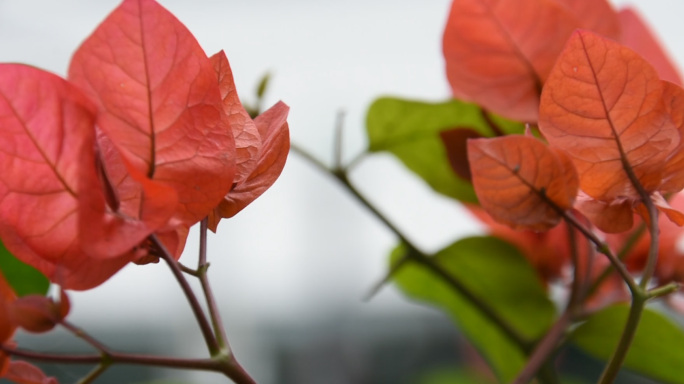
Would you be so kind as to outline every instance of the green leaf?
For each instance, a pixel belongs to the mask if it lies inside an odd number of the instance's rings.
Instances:
[[[469,128],[487,137],[494,134],[487,123],[479,106],[455,100],[433,103],[386,97],[378,99],[371,105],[367,114],[367,130],[370,152],[388,151],[394,155],[436,191],[447,196],[466,202],[477,202],[471,183],[458,177],[451,168],[444,146],[439,136],[439,132],[459,127]],[[505,133],[522,132],[524,128],[522,124],[503,120],[497,117],[491,117]]]
[[[663,382],[676,384],[684,383],[684,376],[681,371],[684,366],[684,333],[682,329],[665,316],[648,308],[643,311],[641,320],[631,346],[624,362],[624,367]],[[612,356],[620,337],[629,312],[629,306],[622,304],[609,307],[593,315],[572,334],[571,341],[590,355],[606,361]]]
[[[0,271],[5,278],[12,287],[18,296],[24,296],[30,294],[38,294],[43,295],[47,293],[49,286],[49,280],[40,272],[34,268],[22,262],[12,255],[4,246],[0,241]]]
[[[512,245],[493,237],[471,237],[459,241],[438,252],[434,257],[434,261],[488,305],[505,321],[525,338],[532,340],[542,336],[551,325],[557,312],[535,272],[524,257]],[[446,312],[487,360],[502,381],[508,382],[515,378],[526,362],[526,357],[519,347],[515,344],[472,304],[443,281],[421,265],[409,262],[395,274],[394,281],[407,296],[435,306]],[[407,251],[400,245],[392,253],[391,262],[396,263]]]
[[[455,369],[443,369],[434,370],[424,375],[418,380],[417,384],[456,384],[454,383],[463,384],[493,384],[492,380],[484,376],[479,372],[470,372],[465,370]]]

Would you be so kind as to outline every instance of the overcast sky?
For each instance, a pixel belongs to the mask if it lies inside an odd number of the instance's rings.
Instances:
[[[267,96],[267,106],[281,99],[291,106],[290,123],[292,141],[328,162],[331,157],[334,124],[338,110],[346,111],[345,150],[348,159],[364,148],[364,116],[369,103],[381,94],[440,101],[449,95],[441,54],[441,36],[450,1],[365,0],[331,1],[311,0],[189,1],[160,1],[188,26],[209,55],[223,48],[229,57],[240,94],[249,101],[258,79],[269,70],[273,76]],[[210,276],[229,323],[229,332],[250,323],[299,321],[304,317],[311,319],[333,312],[354,311],[361,313],[400,312],[415,310],[391,289],[385,289],[370,303],[359,303],[362,296],[384,273],[388,252],[397,240],[329,178],[320,174],[293,154],[280,180],[264,196],[233,219],[221,223],[218,234],[210,237]],[[118,2],[107,0],[0,0],[0,62],[26,62],[64,75],[72,52]],[[363,163],[351,177],[361,190],[425,250],[437,250],[458,237],[478,232],[477,225],[465,218],[456,203],[435,195],[389,156],[377,156]],[[121,325],[121,314],[134,321],[175,318],[181,323],[193,320],[164,265],[128,268],[94,291],[73,294],[73,320],[82,324],[112,322]],[[615,4],[634,4],[650,22],[678,63],[684,63],[684,26],[681,21],[684,7],[682,0],[624,1]],[[198,244],[194,237],[189,240],[183,260],[191,264]]]

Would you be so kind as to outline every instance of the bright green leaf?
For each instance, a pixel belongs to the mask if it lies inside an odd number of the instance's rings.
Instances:
[[[437,253],[433,258],[442,268],[467,287],[524,337],[528,339],[535,339],[543,335],[552,323],[556,312],[533,268],[513,246],[499,239],[491,237],[471,237],[459,241]],[[510,382],[524,366],[526,359],[522,351],[475,307],[442,280],[420,265],[410,263],[399,270],[394,281],[407,296],[435,306],[445,311],[487,360],[502,381]],[[393,264],[403,256],[405,249],[400,246],[393,251],[391,259]]]
[[[476,202],[477,200],[471,184],[457,176],[451,168],[444,146],[439,136],[439,132],[459,127],[469,128],[486,136],[494,135],[481,110],[477,105],[454,100],[432,103],[385,97],[376,100],[370,107],[367,116],[367,130],[370,152],[389,151],[431,186],[436,192],[467,202]],[[515,123],[494,117],[492,118],[505,133],[520,133],[524,130],[522,124]]]
[[[49,281],[44,275],[34,268],[16,259],[0,242],[0,271],[15,291],[19,297],[30,294],[38,294],[42,295],[46,293],[49,287]]]
[[[639,373],[664,382],[676,384],[684,383],[682,372],[684,365],[684,331],[678,326],[663,315],[650,309],[645,308],[635,336],[624,363],[624,367]],[[613,353],[622,332],[629,310],[627,305],[622,304],[609,307],[593,315],[573,333],[571,341],[592,356],[607,361]]]

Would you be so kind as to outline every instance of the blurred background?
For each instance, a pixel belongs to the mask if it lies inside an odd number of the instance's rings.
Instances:
[[[447,373],[477,364],[476,353],[464,346],[457,331],[441,313],[405,300],[389,285],[366,303],[362,299],[385,274],[389,250],[397,243],[392,234],[332,180],[292,153],[281,177],[269,191],[233,219],[224,220],[209,240],[210,278],[220,305],[230,342],[239,360],[260,384],[291,383],[446,383]],[[208,54],[226,50],[240,95],[245,102],[254,102],[257,82],[267,72],[272,74],[264,108],[281,99],[291,107],[289,120],[292,141],[330,165],[337,114],[344,112],[344,159],[350,159],[365,149],[365,113],[372,100],[383,95],[438,101],[450,96],[441,53],[441,35],[451,1],[381,0],[314,1],[310,0],[195,1],[161,0],[193,33]],[[72,320],[115,349],[203,358],[207,354],[193,317],[177,285],[164,265],[130,266],[93,291],[72,293]],[[0,62],[25,62],[65,76],[71,55],[82,41],[119,2],[115,0],[0,0]],[[480,232],[480,228],[452,201],[435,194],[390,156],[378,155],[363,161],[350,177],[364,195],[425,251],[437,250],[459,238]],[[684,28],[681,22],[684,6],[680,0],[640,1],[614,1],[615,6],[633,5],[649,21],[677,63],[684,63]],[[134,382],[127,377],[135,372],[137,382],[200,383],[226,382],[220,375],[116,366],[97,382],[108,383]],[[22,345],[45,351],[84,350],[68,335],[57,332],[49,337],[23,336]],[[72,383],[89,367],[50,367],[46,370]],[[601,365],[580,356],[566,369],[572,372],[586,371],[593,378]],[[191,234],[182,260],[187,266],[196,263],[197,241],[195,232]],[[649,381],[624,378],[622,382],[644,383]]]

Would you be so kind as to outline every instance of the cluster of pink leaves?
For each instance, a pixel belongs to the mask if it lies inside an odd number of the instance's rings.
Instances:
[[[190,227],[205,217],[214,232],[221,218],[232,217],[270,187],[282,171],[289,150],[288,107],[280,102],[253,120],[243,108],[238,97],[229,63],[223,51],[208,57],[185,26],[153,0],[125,0],[90,35],[73,56],[66,79],[23,64],[0,64],[0,239],[14,256],[34,267],[63,288],[81,290],[96,287],[130,262],[145,263],[159,260],[149,237],[155,236],[174,257],[180,257]],[[56,312],[49,310],[48,299],[38,299],[41,310],[17,311],[10,308],[23,305],[25,298],[18,299],[0,275],[0,342],[9,343],[17,326],[38,332],[47,329],[30,325],[42,321],[54,325],[66,315],[68,307]],[[21,371],[29,383],[35,369],[22,362],[9,362],[5,355],[0,361],[0,372],[10,377]]]
[[[684,94],[677,71],[646,26],[632,9],[616,11],[605,0],[454,0],[444,35],[443,46],[448,78],[455,97],[474,102],[491,112],[538,127],[543,141],[530,134],[468,140],[468,165],[481,206],[499,225],[478,211],[477,215],[490,225],[493,232],[515,242],[533,262],[546,280],[558,277],[569,260],[569,255],[557,253],[558,244],[568,244],[567,227],[558,225],[564,211],[580,212],[597,228],[612,235],[607,237],[616,246],[632,232],[636,220],[647,219],[641,192],[634,185],[635,180],[669,220],[661,220],[662,237],[657,275],[664,281],[682,278],[684,259],[675,246],[684,222],[684,214],[669,205],[664,197],[680,191],[684,185],[684,139]],[[644,238],[627,262],[634,271],[643,268]],[[447,148],[459,148],[459,144],[448,140],[466,140],[458,135],[442,135]],[[507,227],[529,230],[520,234]],[[681,198],[672,200],[681,210]],[[461,171],[466,164],[456,164]]]

